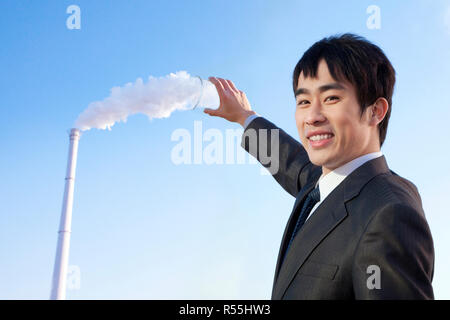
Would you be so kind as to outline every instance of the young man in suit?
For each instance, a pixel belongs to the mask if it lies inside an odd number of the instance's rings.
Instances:
[[[217,88],[221,102],[218,110],[204,109],[205,113],[239,123],[245,127],[241,145],[268,168],[272,165],[261,161],[261,155],[271,154],[274,143],[260,144],[262,138],[276,141],[278,156],[275,170],[271,172],[276,181],[296,199],[282,239],[273,284],[272,299],[434,299],[432,283],[434,264],[434,251],[431,233],[424,214],[420,196],[415,185],[390,170],[380,149],[385,139],[391,109],[395,78],[394,68],[380,48],[361,37],[349,34],[321,39],[306,51],[294,69],[293,88],[297,103],[295,118],[301,144],[271,122],[253,112],[244,93],[236,88],[230,80],[210,78]]]

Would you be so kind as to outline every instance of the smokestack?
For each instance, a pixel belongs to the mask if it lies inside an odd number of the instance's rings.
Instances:
[[[50,299],[55,300],[64,300],[66,296],[66,287],[69,251],[71,227],[73,200],[74,184],[77,155],[80,132],[78,128],[72,128],[70,132],[70,141],[68,159],[65,181],[65,188],[61,214],[57,245],[54,268],[53,272],[52,289]]]

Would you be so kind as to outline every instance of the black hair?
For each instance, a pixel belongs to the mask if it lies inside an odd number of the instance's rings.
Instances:
[[[297,89],[299,76],[302,72],[305,78],[309,77],[316,78],[319,63],[323,58],[326,62],[331,76],[337,81],[345,79],[352,84],[355,88],[362,115],[368,106],[372,105],[378,98],[383,97],[388,101],[389,106],[386,114],[384,118],[378,125],[379,130],[380,148],[385,139],[392,105],[392,98],[395,82],[395,70],[384,53],[379,47],[360,36],[354,34],[346,33],[345,34],[332,36],[323,39],[313,44],[303,55],[295,67],[293,74],[293,87],[294,93]]]

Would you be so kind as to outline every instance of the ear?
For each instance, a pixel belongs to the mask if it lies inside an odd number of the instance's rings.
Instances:
[[[375,126],[377,126],[384,118],[388,110],[389,106],[388,102],[385,98],[379,97],[372,106],[370,106],[368,111],[369,113],[369,124]]]

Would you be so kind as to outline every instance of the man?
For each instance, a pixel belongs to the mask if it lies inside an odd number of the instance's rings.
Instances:
[[[434,264],[434,251],[432,238],[423,210],[420,196],[414,184],[396,174],[388,168],[385,157],[380,150],[385,138],[392,105],[392,98],[395,80],[395,70],[380,48],[361,37],[349,34],[322,39],[306,51],[294,69],[293,88],[297,103],[295,118],[301,144],[276,126],[253,111],[244,93],[236,88],[230,80],[210,78],[217,88],[221,102],[218,110],[205,109],[205,113],[239,123],[245,127],[241,145],[259,160],[262,152],[271,152],[271,146],[258,143],[263,134],[278,138],[279,157],[276,172],[271,172],[278,183],[296,199],[282,239],[273,284],[272,299],[434,299],[432,283]],[[254,133],[255,139],[251,139],[250,131]]]

